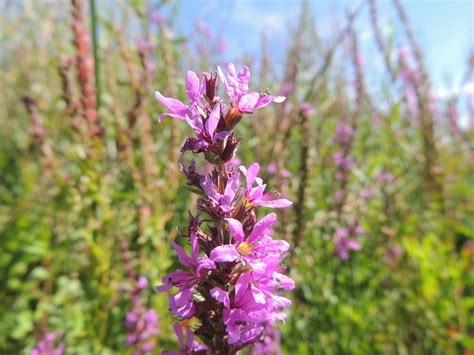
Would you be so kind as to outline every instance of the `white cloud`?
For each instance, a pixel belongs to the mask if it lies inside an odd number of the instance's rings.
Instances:
[[[474,82],[471,81],[461,86],[457,86],[450,88],[446,88],[446,87],[436,90],[434,94],[436,98],[441,99],[449,99],[450,97],[464,95],[474,95]]]

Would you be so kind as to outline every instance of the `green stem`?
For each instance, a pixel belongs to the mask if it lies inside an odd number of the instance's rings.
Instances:
[[[91,20],[91,27],[93,51],[94,63],[94,69],[96,89],[96,99],[97,111],[99,108],[101,103],[100,96],[101,92],[100,87],[100,63],[98,53],[99,46],[98,37],[97,33],[98,33],[97,17],[96,8],[96,0],[89,0]]]

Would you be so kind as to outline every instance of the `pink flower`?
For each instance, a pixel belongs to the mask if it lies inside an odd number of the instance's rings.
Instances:
[[[218,140],[223,141],[230,133],[225,131],[215,135],[217,126],[219,122],[221,114],[221,108],[219,104],[216,104],[204,122],[202,115],[199,110],[192,108],[188,109],[185,119],[189,126],[193,129],[196,134],[197,138],[188,138],[185,144],[181,150],[183,152],[190,150],[197,152],[204,151]]]
[[[270,200],[272,193],[263,194],[266,188],[266,184],[263,184],[263,180],[257,176],[260,170],[260,167],[258,163],[253,163],[248,169],[243,166],[240,167],[240,169],[246,178],[247,185],[246,198],[248,202],[253,206],[262,206],[274,208],[285,208],[291,206],[292,202],[286,199],[282,199]],[[252,187],[256,181],[257,185],[256,187]]]
[[[363,66],[365,62],[364,56],[359,52],[357,52],[356,57],[356,62],[358,66]]]
[[[393,183],[391,182],[395,181],[395,176],[391,173],[385,170],[381,170],[375,177],[377,182],[384,184],[389,183]]]
[[[185,355],[193,353],[199,351],[205,351],[207,349],[206,346],[200,344],[194,340],[194,335],[192,330],[187,326],[186,331],[187,342],[184,341],[183,333],[181,327],[179,323],[175,322],[173,325],[173,329],[178,339],[181,349],[176,351],[163,351],[162,354],[165,355]]]
[[[275,265],[270,266],[256,265],[255,271],[247,273],[243,273],[239,278],[235,286],[233,301],[231,302],[227,292],[218,288],[213,289],[211,293],[215,299],[224,305],[224,321],[227,330],[229,344],[244,344],[252,342],[262,335],[266,322],[285,319],[285,314],[278,310],[291,305],[291,300],[273,293],[280,285],[276,278],[275,274],[283,275],[271,270]],[[281,283],[281,287],[288,289],[292,289],[295,285],[292,281]]]
[[[154,348],[156,343],[153,337],[159,334],[158,321],[158,317],[156,313],[153,309],[149,309],[145,307],[143,298],[141,296],[141,292],[148,287],[148,281],[144,276],[140,276],[137,283],[135,284],[134,289],[130,290],[132,305],[131,309],[127,314],[124,321],[124,325],[128,331],[127,337],[125,343],[126,346],[134,346],[133,354],[143,354],[151,352]]]
[[[213,203],[215,208],[220,210],[224,213],[228,212],[234,208],[234,199],[238,190],[240,186],[240,178],[237,172],[233,174],[226,187],[223,194],[220,194],[217,190],[212,179],[207,176],[202,176],[200,183],[202,188],[204,192],[212,203]]]
[[[350,235],[350,230],[347,228],[338,228],[334,237],[334,241],[336,245],[335,254],[341,259],[346,261],[349,257],[348,250],[360,250],[361,246],[354,238],[354,237]],[[363,229],[358,229],[357,232],[359,234],[363,232]]]
[[[195,22],[195,27],[198,32],[203,33],[206,38],[208,39],[212,39],[213,35],[213,34],[211,29],[207,23],[201,20],[199,20]]]
[[[268,322],[265,326],[264,333],[263,337],[256,342],[252,349],[251,355],[269,354],[276,355],[281,355],[282,353],[280,341],[281,338],[280,333],[274,322]]]
[[[409,61],[410,55],[410,51],[408,47],[406,46],[400,46],[399,51],[399,58],[402,63],[406,63]]]
[[[282,95],[286,97],[287,96],[291,94],[291,93],[294,89],[294,85],[291,83],[283,83],[280,88],[280,91]]]
[[[304,102],[300,104],[300,111],[304,116],[309,118],[313,116],[315,111],[313,107],[310,103]]]
[[[218,46],[218,53],[221,54],[225,53],[225,52],[227,49],[227,43],[224,37],[220,37],[219,39]]]
[[[205,276],[204,274],[205,270],[210,270],[215,269],[215,265],[213,261],[206,256],[199,258],[199,247],[197,237],[194,233],[191,237],[192,253],[191,257],[186,254],[183,248],[173,241],[173,245],[178,255],[178,258],[181,264],[191,269],[191,271],[178,270],[162,278],[163,284],[155,288],[160,292],[164,292],[176,286],[180,291],[176,294],[170,295],[169,300],[171,313],[184,319],[189,319],[195,314],[195,307],[191,298],[195,288]]]
[[[335,200],[339,202],[342,202],[345,194],[344,191],[338,190],[337,190],[334,195]],[[336,174],[337,175],[336,178],[340,177]],[[339,180],[338,178],[337,180]]]
[[[340,151],[333,154],[333,160],[334,164],[338,166],[341,170],[347,170],[353,167],[355,163],[355,159],[350,156],[345,155],[345,153],[341,151]]]
[[[219,66],[218,68],[218,73],[221,80],[225,87],[227,93],[232,101],[231,106],[236,107],[243,113],[250,113],[257,109],[267,106],[270,102],[282,103],[285,99],[285,97],[281,96],[262,95],[257,92],[248,93],[249,89],[250,76],[250,72],[249,68],[245,66],[237,73],[234,64],[231,63],[227,65],[227,79]]]
[[[229,218],[226,219],[231,234],[236,244],[227,244],[214,248],[210,254],[210,258],[216,262],[233,262],[240,258],[245,263],[259,262],[263,257],[270,256],[280,257],[280,255],[288,251],[289,245],[285,240],[275,241],[268,235],[271,227],[276,222],[276,214],[270,213],[254,225],[252,230],[248,237],[245,236],[241,222],[235,219]]]
[[[200,84],[199,78],[197,77],[196,73],[192,71],[188,71],[186,79],[186,92],[189,99],[190,104],[188,106],[181,101],[176,99],[170,98],[164,96],[158,91],[155,92],[155,96],[158,101],[169,111],[159,116],[159,122],[161,122],[164,116],[168,116],[184,120],[188,117],[188,107],[198,104],[200,100],[203,96],[204,88],[204,82]]]
[[[336,126],[335,133],[335,139],[338,144],[342,147],[345,147],[349,145],[351,141],[354,134],[354,132],[353,128],[348,125],[341,123],[340,123]]]
[[[283,168],[279,168],[276,163],[271,163],[267,166],[267,170],[270,174],[279,176],[283,178],[288,178],[292,176],[291,172]]]
[[[399,258],[404,252],[404,250],[400,247],[396,245],[391,248],[390,249],[387,255],[387,258],[390,260],[395,260]]]
[[[375,195],[375,194],[372,188],[369,187],[369,188],[364,189],[359,192],[359,197],[367,201],[374,197]]]
[[[274,163],[270,163],[267,168],[267,170],[270,174],[274,174],[276,173],[278,168],[276,164]]]
[[[262,326],[265,321],[274,320],[282,320],[287,316],[279,311],[280,308],[291,306],[291,300],[273,293],[279,287],[289,290],[294,288],[292,281],[288,283],[284,282],[279,285],[279,279],[276,275],[285,276],[276,272],[273,268],[266,265],[260,272],[256,271],[242,274],[236,284],[233,308],[224,315],[225,322],[228,326],[236,322],[242,322],[255,323]],[[266,273],[262,273],[263,269]]]
[[[146,277],[142,276],[140,276],[140,277],[137,284],[138,289],[142,290],[147,288],[148,286],[148,281]]]
[[[156,9],[157,10],[153,10],[150,15],[150,20],[152,24],[157,24],[161,26],[164,26],[166,23],[166,18],[160,11]]]
[[[64,352],[64,343],[60,342],[59,344],[55,345],[57,339],[58,339],[59,333],[49,332],[44,335],[44,337],[40,340],[39,340],[35,346],[30,352],[31,355],[62,355]]]

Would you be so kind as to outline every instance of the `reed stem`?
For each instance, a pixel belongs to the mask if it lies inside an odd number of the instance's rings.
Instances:
[[[100,73],[100,62],[98,53],[99,49],[98,31],[98,27],[96,5],[96,0],[89,0],[91,20],[91,26],[92,40],[94,63],[94,69],[96,92],[96,100],[97,110],[99,110],[101,103],[101,96]]]

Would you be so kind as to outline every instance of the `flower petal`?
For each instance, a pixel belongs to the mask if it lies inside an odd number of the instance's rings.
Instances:
[[[247,188],[251,188],[260,170],[260,167],[258,163],[254,163],[250,165],[248,169],[245,168],[245,166],[241,166],[240,169],[242,171],[246,178],[247,184]]]
[[[240,177],[238,172],[235,172],[231,178],[227,183],[224,193],[224,196],[228,197],[231,202],[234,198],[239,188],[240,184]]]
[[[294,280],[287,276],[283,274],[276,272],[273,273],[273,278],[278,281],[278,282],[280,285],[280,287],[286,290],[291,290],[295,288],[295,285]]]
[[[224,219],[227,221],[229,230],[234,239],[238,244],[242,243],[245,237],[245,236],[241,222],[235,219],[229,218]]]
[[[243,66],[239,72],[238,74],[238,78],[240,85],[240,87],[239,87],[242,92],[248,92],[249,87],[248,87],[250,80],[250,70],[247,66]]]
[[[172,288],[173,286],[172,284],[168,283],[166,284],[155,286],[155,290],[158,292],[165,292]]]
[[[260,96],[254,106],[254,110],[261,108],[266,106],[272,102],[280,103],[284,101],[285,101],[286,98],[282,96],[272,97],[274,96]]]
[[[263,200],[259,200],[255,201],[254,205],[257,206],[263,206],[273,208],[286,208],[292,205],[293,203],[287,199],[279,199],[275,200],[266,200],[268,201]]]
[[[272,304],[276,307],[280,308],[287,307],[291,306],[292,302],[291,300],[285,297],[277,295],[272,295]]]
[[[188,97],[190,101],[190,103],[193,103],[199,100],[201,92],[200,91],[200,86],[199,79],[195,72],[191,71],[187,71],[186,84],[186,92]]]
[[[347,243],[347,247],[348,249],[359,250],[361,249],[361,244],[358,242],[354,240],[349,240]]]
[[[231,262],[236,260],[240,255],[234,245],[228,244],[229,245],[225,245],[219,246],[213,249],[210,254],[210,258],[215,261],[218,262]]]
[[[224,85],[225,89],[227,93],[233,102],[236,98],[235,92],[234,90],[229,84],[226,78],[226,77],[219,66],[218,67],[218,74],[220,78],[220,79]]]
[[[289,243],[283,240],[274,240],[270,237],[265,237],[260,240],[260,242],[258,245],[254,250],[257,252],[263,253],[269,255],[278,256],[288,251],[289,249]]]
[[[226,330],[228,334],[229,338],[228,336],[227,342],[231,345],[236,343],[239,342],[240,338],[240,325],[228,325],[226,328]]]
[[[148,281],[146,277],[142,276],[140,276],[137,283],[137,287],[142,290],[148,287]]]
[[[260,94],[256,92],[255,92],[244,95],[239,101],[238,106],[241,112],[250,112],[254,111],[257,107],[256,106],[259,100]]]
[[[257,319],[257,324],[248,324],[242,327],[240,333],[242,334],[240,335],[242,343],[249,343],[253,342],[262,335],[264,329],[263,327]],[[259,315],[261,320],[263,315]]]
[[[235,288],[235,298],[234,302],[237,303],[243,298],[248,288],[249,283],[251,279],[250,273],[242,273],[236,283]]]
[[[179,292],[173,297],[175,302],[176,306],[181,307],[188,303],[192,295],[193,291],[193,289],[191,288],[185,288]]]
[[[286,99],[286,97],[284,96],[275,96],[277,97],[273,97],[273,102],[277,103],[281,103],[285,101]]]
[[[196,110],[190,107],[187,111],[186,118],[185,116],[186,121],[191,128],[195,131],[196,135],[200,136],[203,132],[203,124],[202,119],[200,113]]]
[[[210,292],[211,296],[221,303],[224,304],[225,307],[228,308],[230,307],[230,300],[227,292],[218,287],[216,287],[210,290]]]
[[[162,278],[162,282],[166,284],[172,284],[174,285],[188,282],[194,278],[194,274],[190,272],[185,271],[178,269],[170,274],[165,276]]]
[[[258,241],[263,237],[276,221],[276,216],[274,213],[270,213],[263,218],[255,224],[250,235],[249,236],[247,242],[251,244],[256,242]]]
[[[192,233],[190,237],[191,243],[191,250],[192,250],[191,255],[192,261],[197,260],[199,253],[199,244],[198,239],[195,233]]]
[[[253,188],[248,189],[247,193],[247,197],[252,201],[253,201],[255,206],[257,206],[258,201],[262,200],[263,202],[269,195],[271,198],[271,194],[264,194],[264,190],[266,189],[266,184],[262,184],[264,185],[259,185]]]
[[[258,288],[253,285],[252,284],[251,289],[252,295],[255,302],[261,304],[265,304],[266,302],[266,296],[264,292],[263,292]]]
[[[183,265],[191,268],[193,265],[194,264],[192,259],[188,256],[183,248],[173,240],[172,243],[177,253],[180,263],[183,264]]]
[[[194,334],[191,328],[187,327],[186,329],[187,341],[187,346],[186,350],[191,350],[193,348]]]
[[[234,64],[230,62],[227,66],[227,75],[229,83],[229,87],[233,90],[233,95],[238,96],[240,96],[246,93],[242,93],[239,89],[239,81]]]
[[[185,152],[189,150],[196,152],[200,152],[203,151],[208,148],[209,144],[205,141],[196,139],[191,137],[188,137],[185,143],[181,149],[181,152]]]
[[[203,176],[200,180],[200,184],[205,194],[210,198],[217,200],[220,195],[218,194],[213,181],[212,179],[206,176]]]
[[[166,108],[167,108],[169,112],[165,114],[180,119],[184,119],[186,115],[187,106],[182,102],[178,100],[172,98],[168,98],[164,96],[158,91],[156,91],[155,94],[156,99]],[[163,115],[161,115],[160,118],[161,120]]]
[[[216,104],[210,114],[205,124],[206,129],[207,133],[210,137],[213,137],[214,135],[215,130],[219,122],[220,118],[220,105]]]
[[[186,349],[184,341],[183,336],[182,330],[180,324],[177,322],[176,321],[173,325],[173,329],[175,333],[178,338],[178,341],[182,349]]]
[[[198,260],[196,272],[199,275],[201,275],[202,271],[205,270],[212,270],[217,269],[213,260],[206,256],[204,256]]]

